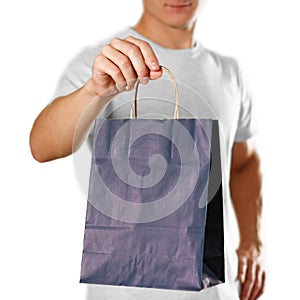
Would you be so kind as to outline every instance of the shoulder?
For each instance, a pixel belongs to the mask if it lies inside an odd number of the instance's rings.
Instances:
[[[231,79],[236,79],[238,84],[241,71],[241,67],[240,66],[241,64],[238,58],[234,57],[235,56],[226,55],[217,51],[204,47],[204,52],[208,61],[216,67],[220,69],[222,73],[222,75]]]
[[[215,63],[224,67],[225,68],[231,68],[237,70],[238,70],[238,67],[239,63],[237,58],[233,56],[227,55],[224,54],[212,49],[205,47],[203,47],[205,51],[205,54],[212,59]]]

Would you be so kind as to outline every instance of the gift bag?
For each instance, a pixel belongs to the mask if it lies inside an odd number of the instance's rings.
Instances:
[[[174,75],[167,69],[162,67],[171,77],[175,94],[174,119],[138,119],[137,82],[134,90],[129,119],[96,119],[94,129],[94,137],[85,228],[80,282],[84,283],[198,291],[207,287],[224,282],[224,255],[223,243],[222,194],[218,191],[211,202],[219,210],[217,222],[207,223],[208,205],[210,190],[210,174],[212,167],[212,144],[218,147],[218,143],[212,143],[213,135],[218,141],[218,122],[211,119],[179,119],[178,92]]]

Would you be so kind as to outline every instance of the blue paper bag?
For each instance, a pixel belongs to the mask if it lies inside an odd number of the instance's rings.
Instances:
[[[212,134],[215,121],[208,119],[97,119],[95,123],[94,137],[85,230],[80,282],[85,283],[199,291],[203,288],[222,282],[223,259],[218,259],[217,264],[213,259],[215,255],[223,258],[223,240],[215,241],[212,246],[219,249],[214,253],[205,247],[205,232],[209,232],[206,223],[212,148]],[[209,267],[204,261],[210,262]],[[222,219],[220,223],[223,231]]]

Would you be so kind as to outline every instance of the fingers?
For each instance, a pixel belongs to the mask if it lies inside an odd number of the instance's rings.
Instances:
[[[249,299],[251,300],[255,300],[260,296],[262,295],[264,291],[265,281],[265,272],[261,270],[260,266],[258,264],[256,272],[256,278],[252,291],[251,295]]]
[[[111,43],[111,53],[103,53],[110,59],[119,67],[121,71],[124,75],[125,79],[132,81],[138,78],[143,83],[147,83],[146,79],[150,77],[150,71],[145,62],[143,55],[138,47],[124,40],[114,39]],[[114,58],[112,55],[113,52],[119,53]],[[131,87],[130,84],[127,86]]]
[[[129,89],[133,88],[134,83],[138,75],[137,74],[132,65],[132,63],[128,57],[121,52],[116,49],[111,45],[105,45],[102,49],[102,57],[108,61],[110,61],[110,65],[113,70],[113,72],[115,76],[112,76],[113,80],[118,84],[122,86],[125,81],[125,86],[127,85]],[[106,69],[107,70],[105,70],[107,74],[111,75],[111,72]],[[144,74],[139,78],[144,78],[148,74]],[[123,80],[123,82],[120,81]]]
[[[144,59],[145,64],[146,64],[150,71],[150,77],[151,79],[155,79],[161,76],[162,72],[160,68],[159,62],[152,48],[149,43],[146,42],[135,38],[130,36],[125,39],[125,40],[135,45],[140,49]]]
[[[96,90],[97,93],[100,94],[102,89],[108,89],[114,87],[117,91],[121,91],[125,90],[126,86],[126,81],[122,73],[118,67],[111,61],[105,57],[101,55],[98,55],[95,60],[94,65],[93,75],[93,79]]]
[[[258,292],[257,297],[261,296],[264,292],[266,278],[266,274],[263,270],[262,277],[262,281],[260,290]]]
[[[241,257],[239,260],[238,273],[238,277],[241,283],[242,283],[242,287],[240,299],[243,300],[254,300],[258,299],[258,297],[262,295],[264,291],[265,281],[265,273],[262,269],[260,265],[256,263],[256,261],[249,259],[245,257]]]
[[[265,272],[263,268],[263,263],[262,259],[261,250],[259,246],[255,243],[245,243],[241,244],[237,250],[238,260],[238,278],[241,282],[242,286],[240,297],[241,300],[256,300],[259,296],[263,294],[265,283]]]
[[[153,79],[159,78],[162,74],[159,64],[158,60],[150,44],[144,41],[129,36],[123,40],[115,38],[111,43],[112,47],[119,51],[128,58],[131,63],[133,68],[137,74],[137,78],[141,79],[149,77]]]
[[[245,257],[241,257],[243,258],[239,258],[238,267],[238,278],[241,283],[244,283],[246,277],[247,265],[247,258]]]
[[[93,73],[93,82],[99,94],[101,90],[115,86],[118,91],[123,91],[126,89],[133,89],[135,81],[139,79],[142,84],[148,83],[149,79],[156,79],[162,76],[162,72],[157,58],[150,44],[142,40],[137,39],[133,37],[128,37],[124,39],[120,39],[116,38],[112,40],[110,44],[103,46],[100,53],[96,58],[94,62]]]
[[[254,285],[255,279],[255,275],[256,267],[255,263],[251,260],[247,260],[247,267],[245,280],[243,284],[242,283],[241,300],[249,300],[250,294],[251,296],[252,289]]]

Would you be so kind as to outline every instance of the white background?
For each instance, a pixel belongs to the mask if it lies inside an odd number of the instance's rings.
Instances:
[[[0,299],[44,299],[83,299],[84,285],[79,284],[79,277],[86,202],[80,192],[73,170],[72,157],[43,164],[39,164],[32,159],[28,145],[29,133],[34,119],[51,98],[57,82],[66,64],[86,45],[93,44],[128,25],[134,25],[141,11],[141,0],[84,0],[60,0],[44,1],[30,0],[24,1],[16,0],[0,4],[0,52],[1,141],[0,240]],[[299,31],[300,25],[298,1],[254,0],[207,0],[207,4],[200,17],[196,36],[204,46],[240,59],[248,75],[254,94],[259,126],[258,147],[262,157],[264,180],[264,231],[267,265],[267,285],[264,299],[294,299],[299,285],[299,229],[300,223],[298,184],[299,180],[299,84],[300,54]]]

